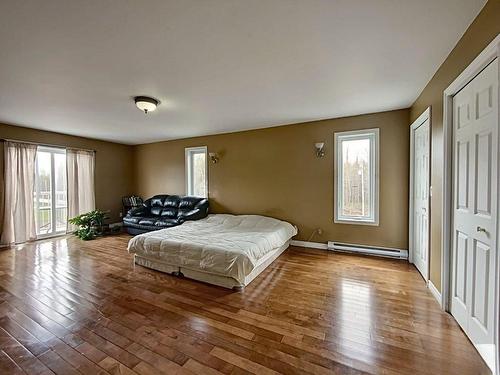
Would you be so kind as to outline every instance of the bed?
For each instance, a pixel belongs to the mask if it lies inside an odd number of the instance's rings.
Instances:
[[[179,226],[159,230],[138,235],[129,240],[128,251],[134,254],[134,260],[136,264],[160,271],[190,278],[227,288],[240,289],[246,286],[280,255],[289,245],[292,237],[297,234],[297,228],[289,223],[268,217],[256,215],[244,215],[212,214],[205,218],[195,221],[188,221]]]

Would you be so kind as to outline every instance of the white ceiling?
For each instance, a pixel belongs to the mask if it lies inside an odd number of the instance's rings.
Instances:
[[[144,0],[30,0],[0,2],[0,122],[131,144],[264,127],[409,107],[446,57],[485,3],[485,0]],[[156,112],[145,115],[134,107],[132,96],[150,94],[163,102]]]

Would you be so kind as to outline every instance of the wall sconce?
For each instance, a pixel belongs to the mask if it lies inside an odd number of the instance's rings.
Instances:
[[[319,158],[320,158],[324,157],[325,153],[324,148],[324,142],[317,142],[319,143],[315,143],[316,152],[316,156]]]
[[[219,160],[219,155],[218,157],[217,153],[213,152],[209,152],[209,156],[210,160],[213,164],[216,164]]]

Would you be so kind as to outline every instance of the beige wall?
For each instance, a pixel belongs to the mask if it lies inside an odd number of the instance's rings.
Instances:
[[[451,83],[472,61],[500,32],[500,0],[490,0],[472,24],[420,95],[411,108],[411,121],[415,120],[427,107],[431,105],[432,117],[432,152],[431,181],[433,192],[431,200],[431,245],[430,268],[430,278],[436,287],[441,291],[441,246],[442,196],[443,160],[443,92]]]
[[[0,124],[0,138],[12,139],[44,143],[56,145],[92,149],[96,151],[95,187],[96,197],[96,207],[103,210],[110,210],[111,221],[114,222],[120,221],[119,214],[121,210],[121,196],[133,193],[132,188],[132,178],[133,174],[132,167],[132,147],[130,146],[78,137],[71,136],[50,132],[15,126]],[[0,142],[0,211],[3,211],[3,172],[4,164],[3,160],[4,156],[3,142]],[[0,217],[0,232],[2,227],[3,213]]]
[[[184,161],[184,148],[205,145],[220,155],[220,163],[209,165],[209,191],[212,211],[217,213],[258,214],[272,216],[289,221],[299,227],[299,239],[307,240],[315,228],[321,228],[324,232],[322,237],[314,237],[314,241],[334,240],[408,249],[408,206],[409,110],[388,112],[233,133],[171,141],[135,146],[135,190],[144,197],[162,193],[185,194]],[[333,132],[367,128],[380,128],[380,226],[370,226],[339,224],[333,224]],[[326,142],[326,156],[319,160],[315,155],[314,142]]]

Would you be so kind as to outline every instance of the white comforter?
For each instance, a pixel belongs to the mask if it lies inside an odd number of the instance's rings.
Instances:
[[[268,217],[253,215],[243,215],[213,214],[204,219],[196,221],[188,221],[179,226],[168,228],[139,235],[129,240],[128,251],[147,258],[154,259],[178,266],[231,277],[242,283],[247,275],[253,270],[259,259],[273,250],[282,246],[297,233],[297,228],[286,222]]]

